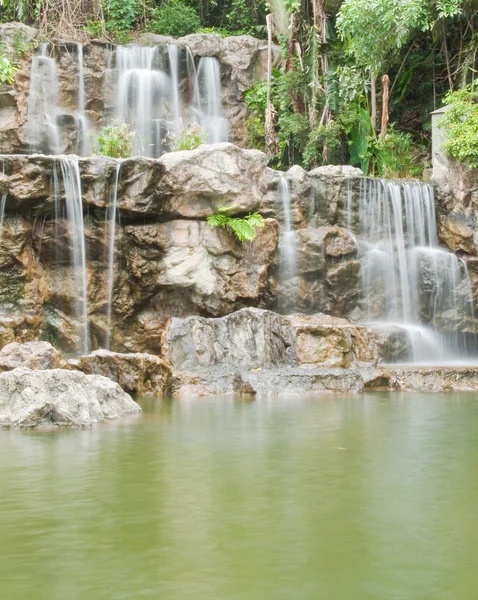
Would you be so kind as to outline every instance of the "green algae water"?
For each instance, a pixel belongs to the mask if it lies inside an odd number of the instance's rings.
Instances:
[[[352,397],[322,396],[308,400],[259,400],[249,403],[221,399],[149,403],[140,417],[80,431],[29,432],[0,431],[0,600],[268,600],[477,600],[478,590],[478,394],[372,394]]]

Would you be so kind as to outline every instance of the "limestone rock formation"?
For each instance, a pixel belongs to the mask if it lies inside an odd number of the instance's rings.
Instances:
[[[19,368],[0,375],[0,427],[16,427],[27,428],[65,426],[74,427],[87,427],[105,420],[139,412],[140,408],[118,384],[104,377],[97,375],[88,375],[78,372],[57,369],[53,370],[33,371],[26,368]]]
[[[218,366],[251,369],[265,368],[285,364],[293,364],[294,357],[288,320],[284,317],[272,312],[254,308],[246,308],[219,319],[208,319],[194,316],[183,319],[173,318],[164,336],[163,352],[174,369],[181,370]]]
[[[289,316],[288,319],[292,327],[295,352],[298,364],[304,366],[320,366],[324,368],[349,368],[353,366],[377,366],[380,357],[375,337],[371,330],[366,327],[352,324],[345,319],[337,318],[319,314],[310,316],[300,315]]]
[[[36,340],[40,338],[43,328],[43,324],[41,316],[37,315],[11,314],[0,314],[0,349],[6,345],[15,342],[24,343]]]
[[[379,360],[376,342],[369,328],[353,325],[345,320],[321,315],[306,316],[302,315],[283,316],[269,311],[247,308],[218,319],[207,319],[199,317],[189,317],[185,319],[173,319],[164,335],[163,354],[173,368],[172,393],[179,395],[198,395],[262,393],[307,393],[315,391],[359,391],[366,385],[359,368],[373,368]]]
[[[102,375],[118,383],[125,391],[142,396],[148,395],[161,396],[169,391],[171,376],[170,368],[157,356],[144,353],[137,353],[125,354],[112,352],[105,350],[98,350],[88,355],[82,356],[78,359],[69,361],[70,367],[79,370],[84,373]]]
[[[0,352],[0,371],[9,371],[20,367],[24,367],[33,370],[45,370],[59,368],[62,366],[62,357],[59,351],[47,342],[36,341],[34,342],[21,343],[15,342],[11,343],[3,347]]]

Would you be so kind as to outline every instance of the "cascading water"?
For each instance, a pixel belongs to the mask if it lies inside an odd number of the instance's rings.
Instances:
[[[367,179],[363,181],[359,203],[360,236],[358,241],[361,264],[361,293],[366,315],[365,320],[374,326],[383,327],[395,326],[405,330],[409,341],[410,359],[416,363],[447,362],[466,357],[468,349],[464,332],[474,328],[473,300],[470,280],[465,262],[452,253],[441,249],[438,244],[433,188],[429,185],[411,181],[403,182]],[[349,197],[347,223],[351,222],[352,203]]]
[[[171,78],[161,68],[161,58],[157,47],[120,47],[116,48],[116,66],[118,73],[116,115],[129,123],[137,135],[135,151],[139,154],[152,157],[158,157],[161,153],[161,144],[163,135],[164,121],[167,111],[167,105],[171,102],[172,92]]]
[[[56,223],[60,212],[60,185],[57,168],[59,166],[63,183],[67,221],[69,226],[69,236],[71,248],[72,283],[72,288],[75,306],[75,316],[80,324],[80,344],[82,353],[88,353],[89,344],[88,325],[88,306],[86,252],[82,197],[81,182],[78,160],[72,157],[58,157],[53,179],[55,190],[55,200],[57,216]]]
[[[297,238],[296,233],[293,229],[292,225],[291,210],[291,200],[289,182],[285,177],[281,177],[279,181],[279,191],[283,214],[283,225],[281,230],[279,246],[281,271],[284,279],[288,279],[292,278],[296,275],[297,267]]]
[[[175,44],[153,47],[119,46],[109,55],[107,73],[114,73],[115,82],[112,103],[112,114],[126,121],[136,133],[135,154],[158,158],[164,150],[164,141],[178,133],[182,127],[197,121],[207,134],[207,142],[212,143],[228,140],[228,122],[222,111],[220,67],[218,60],[212,57],[201,57],[197,73],[190,48]],[[77,43],[75,77],[77,71],[77,106],[61,107],[60,82],[56,58],[50,55],[50,45],[43,44],[38,55],[32,59],[28,105],[27,141],[29,153],[41,152],[47,154],[75,153],[79,155],[89,155],[91,151],[90,136],[93,127],[87,112],[87,91],[85,82],[84,47]]]
[[[113,191],[111,207],[108,209],[107,222],[109,224],[108,245],[108,258],[107,281],[107,303],[106,307],[107,317],[105,344],[105,349],[110,349],[112,312],[112,307],[114,280],[115,259],[116,237],[117,214],[118,214],[117,206],[118,186],[122,162],[117,162],[115,183]]]
[[[223,116],[220,65],[218,60],[213,57],[202,57],[200,60],[197,73],[197,97],[199,104],[198,109],[201,127],[207,134],[207,143],[213,143],[227,141],[228,137],[228,120]]]
[[[30,80],[30,89],[28,99],[28,110],[27,141],[29,153],[40,152],[47,154],[59,154],[61,150],[61,130],[58,124],[58,100],[59,86],[56,60],[49,56],[49,44],[42,44],[38,55],[32,57]]]
[[[84,72],[84,64],[83,47],[82,43],[77,45],[78,63],[78,108],[77,115],[78,128],[77,126],[78,134],[77,148],[80,155],[86,156],[91,154],[90,133],[91,128],[89,119],[85,112],[86,102]]]

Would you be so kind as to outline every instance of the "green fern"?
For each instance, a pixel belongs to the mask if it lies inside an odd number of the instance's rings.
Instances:
[[[207,217],[207,223],[213,228],[219,227],[229,230],[241,243],[245,241],[253,241],[256,237],[257,233],[256,229],[265,225],[264,219],[259,213],[255,212],[243,217],[230,217],[226,212],[230,209],[226,207],[219,207],[218,212]]]

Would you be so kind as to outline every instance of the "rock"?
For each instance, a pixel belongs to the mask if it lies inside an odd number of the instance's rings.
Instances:
[[[216,395],[236,395],[249,396],[260,395],[264,397],[294,397],[327,392],[335,392],[340,393],[361,391],[365,385],[359,369],[325,369],[317,368],[305,369],[288,366],[279,368],[260,369],[249,371],[235,369],[231,367],[217,367],[174,373],[172,390],[176,397],[192,397]]]
[[[88,374],[102,375],[116,382],[127,392],[142,396],[149,395],[160,396],[168,392],[170,387],[171,373],[170,368],[157,356],[144,353],[125,354],[112,352],[105,350],[98,350],[90,354],[82,356],[78,359],[70,361],[70,366]]]
[[[173,215],[198,218],[206,216],[223,206],[229,208],[228,214],[232,215],[254,211],[259,207],[261,199],[267,187],[267,157],[262,152],[255,150],[243,150],[228,143],[204,145],[195,150],[164,154],[158,161],[164,170],[160,183],[159,193]]]
[[[0,375],[0,427],[17,427],[26,428],[64,426],[87,427],[105,420],[139,412],[140,408],[118,384],[104,377],[97,375],[88,375],[78,372],[63,370],[34,371],[24,368],[18,368]]]
[[[379,360],[379,353],[375,338],[372,332],[368,327],[353,325],[346,320],[320,314],[311,316],[299,315],[288,316],[293,331],[293,338],[297,363],[302,366],[312,366],[326,368],[349,368],[353,366],[376,366]]]
[[[211,367],[230,368],[246,370],[273,368],[283,365],[293,367],[348,368],[352,366],[375,366],[379,359],[375,338],[369,328],[351,324],[345,320],[319,314],[310,316],[300,315],[283,316],[273,312],[254,308],[246,308],[219,319],[208,319],[200,317],[190,317],[183,319],[172,319],[164,336],[163,351],[166,358],[176,371],[189,371]]]
[[[29,44],[34,41],[38,33],[36,29],[19,22],[0,23],[0,40],[5,44],[7,52],[12,52],[9,56],[10,59],[17,58],[15,55],[15,45],[19,40],[24,44]]]
[[[425,367],[407,367],[405,368],[388,368],[384,371],[389,378],[393,389],[401,391],[443,392],[456,391],[478,391],[478,371],[476,368],[464,367],[439,367],[435,368]]]
[[[0,371],[9,371],[20,367],[24,367],[33,370],[45,370],[58,368],[62,366],[62,357],[59,351],[47,342],[37,341],[33,342],[22,343],[14,342],[4,346],[0,352]]]
[[[37,315],[7,314],[0,314],[0,348],[13,342],[24,343],[40,339],[43,326],[42,318]]]
[[[255,308],[246,308],[219,319],[207,319],[200,317],[189,317],[185,319],[172,319],[164,337],[163,352],[168,361],[175,370],[188,371],[195,369],[215,366],[251,369],[269,367],[284,364],[293,364],[290,331],[287,319],[275,313]]]

